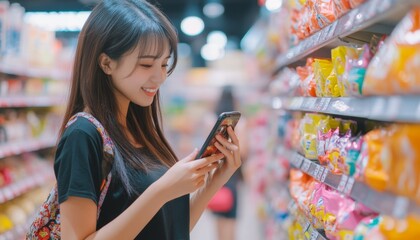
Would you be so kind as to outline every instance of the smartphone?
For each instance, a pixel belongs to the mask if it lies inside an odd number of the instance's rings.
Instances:
[[[241,116],[241,113],[237,111],[233,111],[231,112],[224,112],[220,114],[216,122],[206,140],[200,150],[198,154],[196,159],[207,157],[220,152],[213,144],[217,141],[215,137],[220,133],[223,137],[228,138],[229,136],[227,131],[227,127],[232,126],[234,129]]]

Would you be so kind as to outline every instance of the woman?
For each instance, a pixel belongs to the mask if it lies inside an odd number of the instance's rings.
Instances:
[[[61,219],[61,235],[63,239],[189,239],[189,234],[201,216],[208,202],[220,187],[224,185],[241,164],[238,140],[232,128],[228,130],[232,143],[218,135],[216,147],[223,153],[206,158],[194,160],[198,150],[193,151],[190,155],[179,161],[164,136],[161,127],[161,115],[159,103],[159,88],[174,69],[177,61],[177,36],[173,27],[165,16],[154,6],[143,0],[103,0],[94,8],[80,34],[75,59],[70,97],[61,130],[54,167],[57,179]],[[96,118],[105,128],[122,157],[111,159],[104,157],[101,136],[93,124],[83,118],[77,118],[70,126],[66,127],[67,122],[78,112],[87,112]],[[113,176],[99,215],[97,207],[102,179],[106,176],[103,169],[110,169]],[[226,158],[221,165],[220,160]]]

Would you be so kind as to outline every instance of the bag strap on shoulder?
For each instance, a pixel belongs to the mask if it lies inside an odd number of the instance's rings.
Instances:
[[[114,144],[112,140],[109,136],[105,129],[99,121],[94,117],[90,114],[86,112],[79,112],[72,116],[66,125],[66,128],[72,124],[76,121],[78,117],[82,117],[87,119],[93,124],[94,124],[101,136],[103,141],[103,145],[104,151],[111,155],[115,157],[116,154],[118,154]],[[99,217],[101,207],[103,203],[109,187],[112,178],[111,174],[111,170],[103,181],[101,185],[101,192],[98,203],[98,210],[97,217]]]

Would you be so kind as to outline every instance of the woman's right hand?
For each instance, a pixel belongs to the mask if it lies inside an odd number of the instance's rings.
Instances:
[[[179,161],[174,165],[155,183],[160,186],[160,187],[168,201],[193,192],[197,190],[205,184],[205,178],[207,174],[214,169],[218,167],[218,161],[225,156],[222,154],[216,154],[209,157],[194,160],[199,150],[195,149],[192,153],[183,159]]]

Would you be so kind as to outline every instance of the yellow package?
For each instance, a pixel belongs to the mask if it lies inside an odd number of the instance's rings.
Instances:
[[[303,151],[306,158],[311,159],[317,159],[317,127],[322,119],[324,119],[326,116],[318,114],[306,114],[302,121],[301,126],[302,137],[301,142],[301,147]]]
[[[367,70],[363,87],[363,93],[366,95],[381,95],[404,94],[420,94],[420,64],[419,58],[420,54],[420,38],[418,37],[420,29],[420,7],[416,7],[402,20],[391,35],[379,49],[377,53],[373,58]]]
[[[294,220],[293,221],[291,225],[290,225],[288,233],[289,233],[289,239],[292,240],[305,240],[303,233],[304,229],[303,228],[298,221]]]
[[[379,228],[381,233],[388,239],[420,239],[420,219],[412,214],[405,219],[395,219],[391,217],[385,216],[383,217],[383,221],[380,222]]]
[[[389,133],[386,129],[376,129],[366,134],[364,138],[365,143],[367,147],[367,153],[368,159],[367,164],[365,168],[364,175],[364,179],[367,184],[374,189],[380,191],[384,191],[389,183],[389,179],[390,159],[382,157],[385,142],[388,137]]]
[[[330,60],[326,59],[315,59],[314,66],[314,77],[316,85],[316,96],[318,97],[322,97],[326,96],[325,86],[326,82],[326,80],[331,73],[332,69],[332,63]]]
[[[389,175],[390,178],[389,185],[390,190],[400,195],[406,196],[420,203],[420,150],[418,146],[420,139],[420,125],[397,125],[390,130],[392,134],[386,147],[390,150],[391,165]]]
[[[347,58],[356,59],[358,58],[360,50],[359,50],[355,48],[343,46],[339,46],[331,50],[332,62],[334,71],[336,75],[337,83],[336,88],[338,88],[334,91],[337,91],[339,96],[343,97],[349,95],[346,95],[345,87],[344,82],[345,82],[346,60]]]

